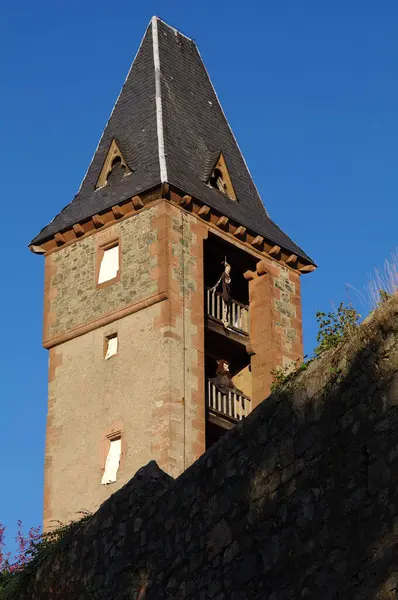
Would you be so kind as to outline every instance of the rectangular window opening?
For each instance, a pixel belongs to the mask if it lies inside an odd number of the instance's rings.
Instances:
[[[105,468],[101,482],[102,485],[105,485],[116,482],[117,478],[117,474],[119,467],[121,455],[121,437],[119,437],[110,439],[110,445],[107,457],[106,459]]]
[[[119,270],[119,245],[120,244],[116,243],[110,247],[104,249],[101,258],[99,270],[98,275],[98,279],[97,284],[101,284],[110,281],[114,279],[118,276]]]
[[[117,355],[118,351],[118,338],[117,333],[115,333],[105,337],[104,354],[105,361],[112,357]]]

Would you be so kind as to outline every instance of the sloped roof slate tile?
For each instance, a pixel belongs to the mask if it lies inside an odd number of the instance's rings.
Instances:
[[[248,228],[306,260],[313,262],[268,216],[218,99],[195,43],[155,17],[149,25],[81,186],[75,198],[32,240],[31,244],[39,244],[56,233],[135,195],[162,184],[159,157],[159,126],[164,142],[164,157],[167,175],[167,182]],[[132,172],[116,182],[96,190],[95,186],[113,138],[116,140]],[[232,200],[206,183],[211,167],[222,150],[238,201]],[[155,73],[155,54],[160,73],[160,84],[156,98]],[[159,101],[162,115],[159,120]]]

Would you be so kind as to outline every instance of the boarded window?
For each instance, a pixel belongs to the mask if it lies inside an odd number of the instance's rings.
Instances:
[[[102,479],[101,484],[108,484],[116,482],[117,476],[117,472],[119,467],[121,454],[121,438],[110,440],[110,446],[106,461],[104,473]]]
[[[119,270],[119,245],[117,244],[110,248],[104,249],[101,259],[98,278],[98,284],[105,283],[103,282],[109,281],[117,277]]]
[[[116,333],[105,338],[105,356],[104,356],[106,360],[112,357],[113,356],[117,355],[118,351],[118,338]]]

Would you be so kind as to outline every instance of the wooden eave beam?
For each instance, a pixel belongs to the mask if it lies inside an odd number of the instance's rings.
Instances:
[[[144,206],[144,204],[139,195],[132,197],[132,203],[135,210],[139,210],[143,208]]]
[[[84,235],[85,232],[81,224],[79,223],[73,225],[73,230],[76,236],[76,237],[80,237]]]
[[[35,245],[31,245],[30,244],[29,249],[32,253],[37,254],[43,255],[46,253],[46,249],[41,246]]]
[[[209,217],[211,210],[209,206],[205,205],[204,205],[199,208],[198,214],[201,218],[205,218]]]
[[[225,216],[220,216],[216,222],[216,225],[220,228],[224,229],[227,227],[229,220],[229,218]]]
[[[281,247],[277,245],[274,245],[273,247],[268,250],[268,254],[275,257],[279,255],[280,255],[281,251]]]
[[[286,260],[286,264],[292,266],[296,264],[298,259],[297,255],[293,254],[291,254]]]
[[[309,264],[310,265],[305,265],[299,268],[299,272],[304,273],[314,272],[313,271],[317,268],[313,265]]]
[[[262,236],[258,235],[251,241],[251,245],[257,248],[260,248],[262,245],[264,241],[264,239]]]
[[[180,201],[179,203],[181,207],[187,208],[191,205],[192,201],[192,197],[188,195],[185,195]]]
[[[104,220],[100,215],[96,214],[97,215],[92,216],[92,221],[96,229],[101,228],[105,224]]]
[[[238,226],[236,230],[235,230],[233,234],[235,237],[242,238],[245,236],[247,230],[246,227],[242,226]]]
[[[145,207],[141,197],[137,195],[121,205],[118,204],[109,209],[105,216],[96,213],[84,227],[79,223],[73,225],[67,232],[55,234],[53,238],[45,242],[42,247],[35,246],[30,248],[34,253],[44,253],[50,251],[67,243],[68,245],[75,239],[111,223],[115,220],[128,217],[131,213],[132,209],[139,210]],[[233,237],[241,239],[257,250],[264,251],[277,260],[281,260],[282,248],[275,244],[267,251],[264,247],[265,239],[261,236],[248,232],[246,227],[230,221],[224,214],[217,218],[208,205],[199,205],[195,200],[195,213],[202,219],[211,218],[212,224],[230,233]],[[194,200],[188,194],[178,198],[179,193],[168,190],[163,185],[145,196],[146,202],[158,199],[167,193],[171,194],[172,200],[185,208],[189,207]],[[308,273],[313,271],[317,268],[312,264],[304,265],[298,261],[297,255],[291,254],[286,258],[284,253],[285,264],[297,269],[300,273]],[[248,280],[259,276],[259,272],[247,271],[244,275]],[[244,240],[247,234],[249,239]]]
[[[133,212],[134,208],[139,209],[146,205],[161,198],[161,193],[162,189],[160,185],[158,187],[147,192],[143,192],[140,197],[134,197],[135,201],[136,207],[133,206],[132,198],[120,204],[115,206],[116,211],[121,210],[122,216],[116,218],[115,211],[111,208],[108,209],[100,215],[96,214],[83,224],[79,223],[71,226],[61,234],[65,238],[65,243],[57,234],[57,241],[55,235],[43,242],[42,246],[30,246],[33,253],[45,253],[50,252],[65,244],[69,245],[82,235],[89,235],[101,227],[110,225],[119,219],[129,217]]]
[[[56,241],[57,246],[60,246],[65,244],[67,240],[63,234],[59,232],[54,235],[55,243]]]
[[[124,212],[120,206],[121,205],[116,205],[112,207],[112,212],[115,219],[119,219],[123,217],[124,216]]]

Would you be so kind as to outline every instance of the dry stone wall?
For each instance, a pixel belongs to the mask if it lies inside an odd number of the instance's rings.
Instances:
[[[282,389],[265,400],[244,422],[233,429],[176,480],[170,480],[151,463],[120,491],[110,498],[70,542],[42,567],[24,600],[155,599],[235,600],[256,599],[281,600],[305,599],[346,600],[386,600],[398,597],[398,302],[394,299],[371,319],[343,346],[324,355]],[[137,486],[137,476],[148,482],[148,488]]]

